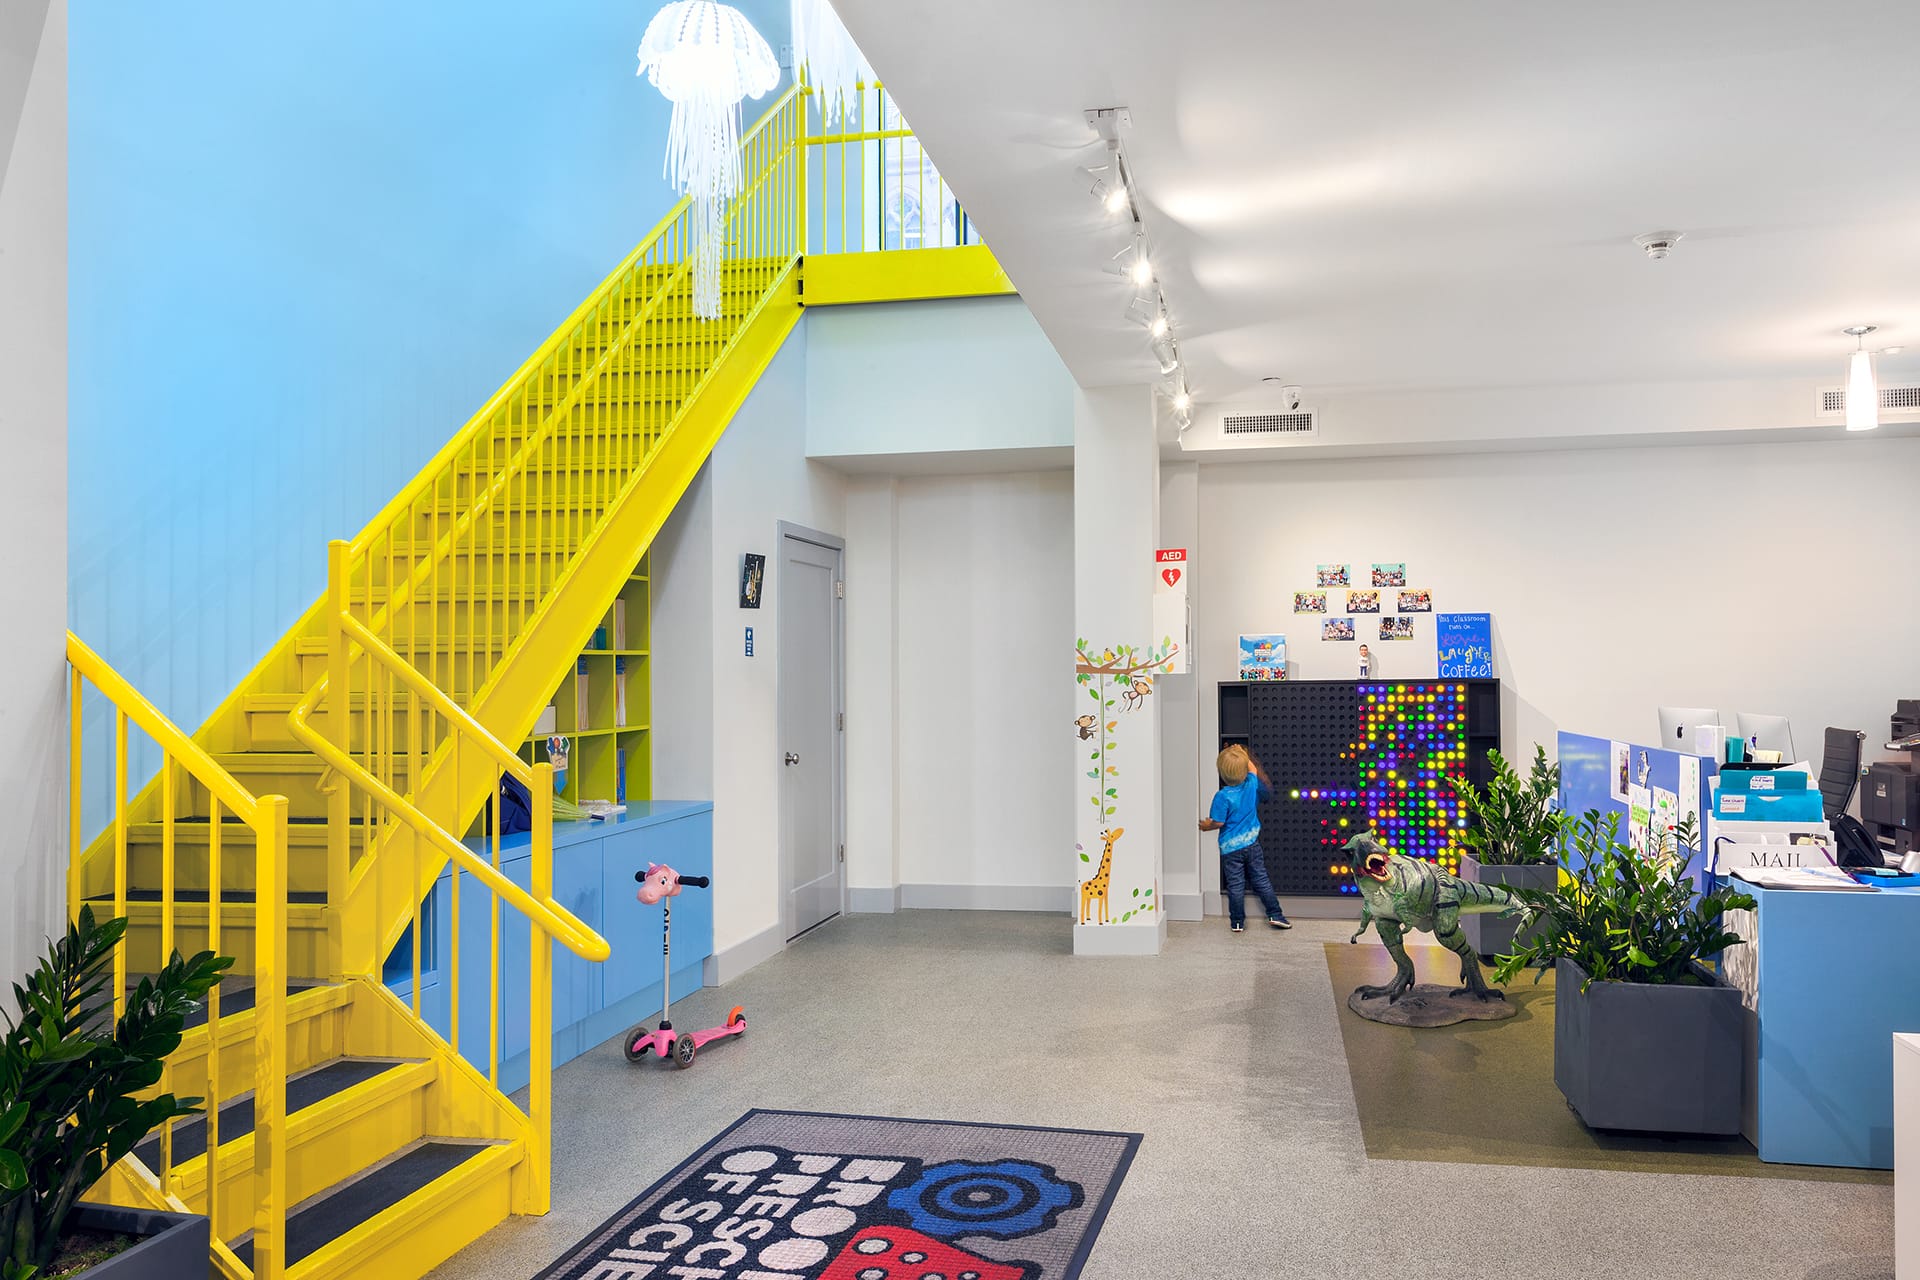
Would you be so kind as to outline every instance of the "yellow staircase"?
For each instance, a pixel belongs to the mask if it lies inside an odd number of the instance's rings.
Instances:
[[[608,945],[552,899],[551,772],[515,752],[732,417],[801,314],[801,269],[807,248],[808,148],[848,149],[899,131],[807,137],[804,89],[779,99],[743,141],[744,189],[728,210],[720,317],[693,315],[690,205],[679,205],[356,538],[328,548],[328,590],[191,738],[172,725],[75,638],[71,640],[73,773],[81,776],[81,702],[89,689],[115,706],[114,813],[107,829],[86,843],[76,794],[69,900],[132,919],[119,961],[122,986],[175,950],[214,949],[237,960],[158,1087],[208,1098],[206,1118],[172,1123],[114,1167],[97,1193],[126,1204],[189,1209],[212,1216],[215,1267],[226,1277],[418,1277],[511,1214],[542,1214],[548,1207],[553,943],[604,960]],[[421,972],[421,899],[452,863],[451,1031],[444,1039],[421,1018],[418,980],[404,1003],[381,979],[397,946]],[[472,875],[493,895],[493,909],[464,924],[492,933],[492,1022],[486,1071],[451,1049],[477,1040],[459,1030],[459,878]],[[531,986],[524,1007],[532,1074],[523,1106],[499,1088],[502,930],[532,929]],[[465,841],[509,774],[533,797],[532,884],[521,888],[501,873],[498,843]],[[1005,277],[982,247],[915,251],[926,267],[901,274],[901,297],[1007,292]],[[845,253],[817,255],[822,295],[867,299],[874,274]],[[136,796],[128,794],[128,736],[138,731],[160,744],[162,769]]]

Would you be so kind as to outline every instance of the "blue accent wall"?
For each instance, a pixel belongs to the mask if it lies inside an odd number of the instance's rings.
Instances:
[[[673,204],[660,172],[670,107],[635,70],[637,43],[658,5],[627,0],[332,0],[323,6],[204,0],[191,4],[77,4],[70,14],[70,624],[177,722],[194,729],[323,590],[326,541],[353,535],[468,418]],[[776,49],[788,42],[786,0],[746,0],[738,5]],[[105,801],[100,768],[89,768],[89,806]],[[150,753],[135,756],[135,786],[158,765]],[[744,105],[749,124],[773,98]]]

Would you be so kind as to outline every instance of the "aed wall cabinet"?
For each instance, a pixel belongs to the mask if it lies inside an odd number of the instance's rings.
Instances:
[[[1275,794],[1261,806],[1261,844],[1274,887],[1281,896],[1356,896],[1340,849],[1353,835],[1370,831],[1394,852],[1434,860],[1457,873],[1456,829],[1465,821],[1450,780],[1459,777],[1482,785],[1491,779],[1489,753],[1501,742],[1500,684],[1497,679],[1223,682],[1217,687],[1219,746],[1245,745],[1264,766]]]
[[[554,823],[553,899],[609,941],[612,955],[603,963],[586,962],[559,943],[552,944],[554,1066],[570,1060],[642,1021],[657,1021],[662,991],[662,907],[639,904],[635,876],[651,863],[668,864],[684,875],[707,876],[712,871],[712,806],[710,802],[630,803],[628,812],[605,821]],[[460,875],[460,1022],[458,1050],[483,1076],[489,1072],[493,961],[492,896],[471,873]],[[499,1087],[508,1093],[525,1085],[529,1077],[530,927],[525,917],[503,904],[499,940]],[[451,1043],[452,874],[443,872],[422,907],[423,963],[421,1017]],[[713,915],[710,890],[688,889],[673,899],[673,994],[676,1000],[703,987],[703,961],[712,953]],[[530,835],[516,832],[501,839],[502,870],[517,886],[531,888]],[[388,984],[402,1000],[411,1000],[411,974],[405,972]],[[491,839],[475,836],[467,844],[491,860]]]

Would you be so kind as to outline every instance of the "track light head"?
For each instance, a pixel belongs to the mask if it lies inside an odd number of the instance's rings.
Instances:
[[[1168,337],[1160,337],[1151,342],[1151,349],[1159,364],[1161,375],[1171,375],[1181,366],[1177,349],[1173,342]]]

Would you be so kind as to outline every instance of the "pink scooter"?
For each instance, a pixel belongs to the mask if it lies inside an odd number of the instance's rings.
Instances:
[[[682,1069],[691,1065],[699,1047],[718,1039],[743,1035],[748,1028],[742,1007],[736,1006],[730,1011],[724,1026],[676,1035],[669,1017],[671,958],[671,906],[668,899],[678,895],[685,886],[705,888],[711,883],[707,877],[682,877],[669,866],[651,864],[634,878],[642,885],[636,896],[643,905],[663,905],[663,953],[664,959],[662,1016],[657,1030],[649,1031],[644,1023],[630,1030],[624,1040],[625,1055],[629,1062],[643,1062],[650,1052],[672,1060]]]

